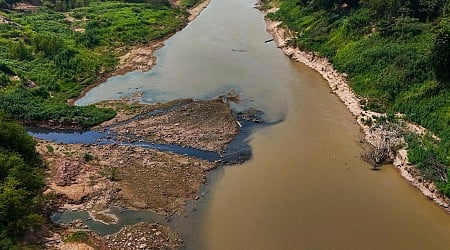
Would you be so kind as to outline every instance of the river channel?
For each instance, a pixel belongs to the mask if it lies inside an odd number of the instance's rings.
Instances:
[[[147,73],[135,72],[112,78],[88,92],[86,96],[78,101],[76,105],[84,105],[107,99],[117,99],[138,91],[143,92],[142,102],[165,101],[183,97],[204,98],[213,97],[233,88],[242,94],[242,102],[233,107],[238,110],[251,107],[264,111],[269,121],[283,121],[274,125],[255,129],[250,138],[253,157],[244,164],[219,168],[211,174],[208,185],[202,191],[205,195],[183,222],[174,221],[175,229],[183,234],[188,249],[450,249],[450,216],[407,183],[392,165],[386,165],[379,171],[372,171],[368,165],[359,159],[361,148],[358,143],[361,136],[354,119],[337,97],[332,94],[326,82],[315,72],[301,64],[292,62],[272,43],[264,43],[272,37],[265,31],[264,15],[254,8],[255,0],[213,0],[203,13],[183,30],[168,40],[165,46],[156,53],[158,64]]]

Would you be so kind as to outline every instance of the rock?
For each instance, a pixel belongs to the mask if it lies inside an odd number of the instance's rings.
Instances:
[[[76,177],[77,177],[80,171],[81,167],[79,162],[67,159],[62,159],[57,163],[56,168],[55,181],[56,185],[61,186],[67,186],[72,184],[76,181]]]
[[[139,247],[139,249],[145,249],[147,246],[147,244],[143,243],[145,244],[141,244]]]

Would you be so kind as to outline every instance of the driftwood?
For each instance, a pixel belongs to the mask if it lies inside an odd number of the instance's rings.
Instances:
[[[371,136],[374,138],[372,147],[368,149],[361,153],[361,159],[367,162],[371,165],[373,169],[377,169],[381,167],[381,165],[389,159],[394,159],[396,151],[400,145],[404,143],[402,136],[402,130],[400,126],[395,125],[387,123],[383,123],[376,125],[370,129]]]

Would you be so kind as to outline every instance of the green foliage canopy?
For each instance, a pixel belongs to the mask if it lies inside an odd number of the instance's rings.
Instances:
[[[0,113],[0,249],[12,249],[15,239],[26,230],[39,226],[43,222],[43,218],[39,211],[40,195],[43,185],[43,171],[40,167],[40,162],[35,147],[34,140],[26,133],[25,129],[16,123],[9,120],[4,115]]]

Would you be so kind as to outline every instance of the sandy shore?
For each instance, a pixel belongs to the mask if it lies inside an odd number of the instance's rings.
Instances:
[[[189,15],[188,20],[189,22],[195,19],[209,4],[211,0],[205,0],[193,8],[189,10],[190,16]]]
[[[311,52],[303,51],[298,48],[288,46],[287,42],[294,36],[290,30],[280,27],[281,22],[271,20],[266,18],[267,31],[272,35],[277,45],[284,53],[295,61],[300,62],[317,71],[328,83],[333,93],[336,94],[354,116],[357,122],[360,126],[367,142],[373,145],[376,145],[382,131],[371,131],[371,127],[363,123],[363,120],[372,119],[372,117],[385,115],[384,114],[363,110],[360,104],[361,99],[351,90],[346,79],[346,75],[336,71],[326,58],[318,56]],[[402,176],[409,181],[410,184],[418,188],[425,196],[439,205],[450,213],[450,200],[438,192],[434,184],[426,181],[420,176],[417,169],[409,163],[406,149],[397,150],[393,163],[399,170]],[[418,133],[423,133],[425,129],[417,125],[408,123],[405,127],[412,131]],[[273,9],[267,12],[277,11]]]

